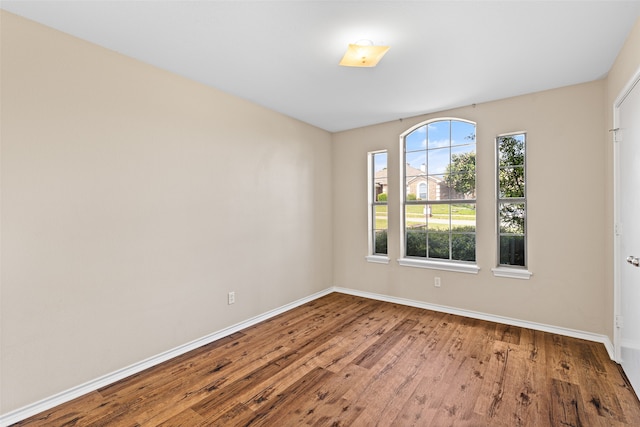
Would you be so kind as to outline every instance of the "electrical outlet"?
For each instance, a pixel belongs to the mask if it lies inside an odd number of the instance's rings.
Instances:
[[[434,280],[434,286],[437,287],[441,287],[441,278],[439,277],[435,277]]]
[[[229,292],[228,295],[228,304],[230,305],[235,303],[235,292]]]

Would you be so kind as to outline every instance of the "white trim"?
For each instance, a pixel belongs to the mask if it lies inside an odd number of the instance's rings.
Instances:
[[[387,256],[374,255],[370,255],[365,257],[365,258],[368,262],[373,263],[387,264],[391,261],[390,260]]]
[[[509,325],[530,329],[586,340],[603,344],[610,358],[614,360],[614,351],[612,343],[608,336],[599,334],[533,322],[462,309],[434,304],[402,298],[339,287],[335,287],[333,291],[351,295],[409,306],[466,317]]]
[[[226,328],[144,360],[69,389],[0,416],[0,427],[5,427],[50,409],[120,380],[188,352],[244,329],[314,300],[334,292],[334,288],[328,288],[309,296],[287,304]]]
[[[508,136],[518,135],[527,133],[527,131],[516,131],[512,132],[509,132],[496,135],[496,138]]]
[[[495,277],[502,277],[520,279],[524,279],[529,280],[533,273],[527,270],[523,269],[512,268],[504,267],[497,267],[491,269]]]
[[[480,268],[475,264],[448,262],[428,260],[422,260],[407,258],[401,258],[397,260],[400,266],[405,266],[432,269],[466,273],[475,274],[479,272]]]

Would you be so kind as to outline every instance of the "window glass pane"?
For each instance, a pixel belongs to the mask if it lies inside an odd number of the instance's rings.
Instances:
[[[463,261],[475,261],[476,248],[475,241],[475,234],[464,234],[452,233],[452,259]]]
[[[388,192],[387,194],[388,188],[386,182],[384,183],[380,182],[376,182],[376,187],[375,188],[376,194],[374,194],[374,201],[377,202],[382,202],[386,203],[388,199]]]
[[[424,150],[426,147],[426,137],[427,127],[426,125],[416,129],[409,134],[405,138],[405,151],[407,152],[420,150]]]
[[[405,205],[405,225],[406,229],[417,229],[424,230],[426,229],[427,221],[425,211],[425,205],[419,204],[414,205]]]
[[[372,189],[373,191],[373,200],[377,202],[386,201],[386,196],[388,192],[387,152],[382,153],[374,153],[372,156],[372,164],[374,171],[374,184]],[[385,194],[382,199],[378,196]]]
[[[374,229],[383,230],[388,229],[388,209],[387,205],[374,205],[374,219],[375,217],[374,225]]]
[[[465,161],[461,164],[475,171],[475,153],[476,149],[475,145],[469,145],[451,146],[451,153],[452,161],[453,163],[456,156],[462,157],[466,157],[469,159],[464,159]]]
[[[428,229],[430,232],[435,231],[445,232],[449,233],[450,229],[451,220],[450,215],[450,205],[446,204],[438,204],[434,205],[430,205],[427,207],[428,221]]]
[[[452,122],[448,121],[439,121],[430,123],[427,125],[428,141],[428,148],[449,147],[450,143],[450,123]]]
[[[413,176],[423,174],[426,172],[426,151],[419,151],[417,152],[407,153],[405,157],[406,162],[405,171],[405,176]]]
[[[443,174],[444,175],[435,175],[429,176],[429,183],[430,187],[429,194],[429,200],[435,200],[433,201],[444,200],[449,200],[452,192],[449,186],[448,181],[449,180],[448,176]]]
[[[452,189],[450,197],[454,199],[475,199],[476,187],[476,160],[475,145],[463,145],[465,146],[452,147],[451,164],[448,170],[450,174],[447,178],[447,185]]]
[[[446,173],[449,166],[450,158],[450,151],[449,146],[445,148],[441,148],[428,150],[428,156],[427,163],[429,170],[429,174],[441,174]]]
[[[406,234],[406,247],[405,252],[406,256],[415,257],[426,257],[426,231],[417,229],[407,229]]]
[[[515,135],[499,137],[498,140],[499,167],[512,166],[523,166],[525,157],[524,134],[519,135]]]
[[[374,153],[373,155],[373,159],[374,169],[376,172],[387,168],[387,154],[386,152],[382,152],[380,153]]]
[[[417,176],[407,176],[406,189],[406,201],[414,201],[418,199],[418,195],[420,191],[420,186],[427,186],[427,177],[424,175]]]
[[[525,183],[524,166],[519,166],[517,167],[510,167],[500,168],[499,173],[499,198],[512,198],[514,197],[521,198],[525,197]]]
[[[504,235],[499,238],[500,246],[500,264],[504,265],[525,266],[525,241],[524,236],[513,236],[509,235],[505,236]]]
[[[429,232],[428,235],[428,258],[449,259],[449,233]]]
[[[473,204],[455,204],[451,205],[451,220],[452,230],[455,232],[475,232],[476,226],[476,206],[474,202]]]
[[[525,203],[499,203],[499,215],[500,233],[517,234],[524,235],[525,213]]]
[[[473,123],[469,123],[460,121],[451,121],[451,145],[470,144],[470,143],[475,144],[475,126]]]
[[[475,173],[469,174],[463,172],[461,173],[455,173],[447,175],[444,177],[446,181],[446,187],[440,192],[443,194],[443,198],[447,196],[451,199],[467,199],[471,200],[475,199]]]
[[[437,219],[449,222],[450,210],[450,204],[434,204],[432,205],[428,205],[432,208],[428,211],[430,220]]]
[[[373,200],[377,202],[386,202],[388,193],[388,182],[386,176],[376,176],[374,179],[374,184],[373,188],[374,194]],[[382,175],[386,175],[386,170],[378,172]]]
[[[387,230],[374,230],[374,254],[387,254]]]

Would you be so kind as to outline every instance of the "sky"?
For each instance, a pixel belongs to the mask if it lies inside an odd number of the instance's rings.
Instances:
[[[406,162],[416,169],[420,169],[421,165],[428,165],[428,173],[432,175],[445,173],[452,155],[475,151],[475,125],[469,122],[449,120],[430,122],[416,129],[405,137]],[[451,149],[448,147],[451,142]]]

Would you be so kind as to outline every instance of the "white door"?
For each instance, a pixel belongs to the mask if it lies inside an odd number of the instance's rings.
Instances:
[[[637,394],[640,394],[640,72],[618,100],[615,109],[616,128],[614,137],[617,151],[616,199],[617,233],[616,264],[617,312],[616,323],[618,327],[616,343],[617,357]]]

